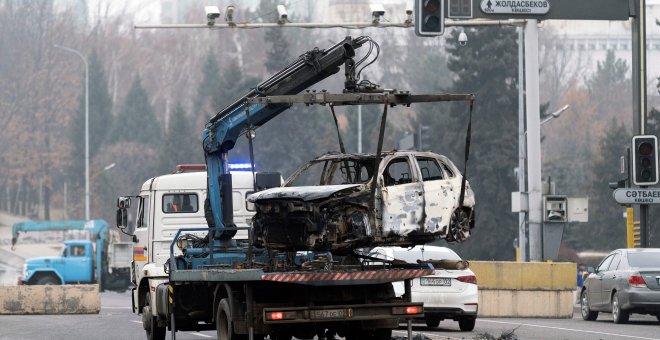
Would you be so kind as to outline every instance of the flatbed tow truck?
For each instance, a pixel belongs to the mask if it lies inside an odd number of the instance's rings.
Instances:
[[[296,103],[327,105],[331,108],[338,105],[379,104],[384,106],[377,154],[380,159],[388,107],[418,102],[461,101],[473,102],[473,95],[436,94],[420,95],[382,89],[369,82],[357,80],[358,68],[370,54],[355,62],[355,50],[365,44],[370,44],[370,51],[379,46],[369,37],[347,38],[325,51],[317,48],[302,55],[293,63],[258,85],[247,94],[215,115],[207,124],[202,136],[207,167],[207,190],[201,200],[208,225],[202,228],[182,228],[166,236],[153,218],[154,210],[160,209],[159,196],[154,197],[146,182],[137,198],[138,229],[141,221],[150,220],[144,238],[138,241],[146,249],[169,249],[169,258],[157,257],[148,251],[140,253],[147,266],[132,266],[136,286],[133,290],[133,311],[141,315],[148,339],[163,339],[169,329],[174,340],[177,332],[216,329],[218,339],[289,339],[293,336],[300,339],[317,337],[332,339],[337,335],[350,339],[391,339],[392,329],[398,327],[400,320],[423,317],[423,304],[410,301],[410,283],[412,279],[434,273],[430,264],[414,264],[368,258],[360,249],[387,244],[378,223],[367,221],[361,238],[353,240],[339,230],[325,230],[323,226],[311,227],[295,233],[330,233],[343,240],[340,248],[335,243],[321,242],[303,248],[293,241],[289,247],[275,249],[254,246],[255,229],[236,227],[233,221],[231,174],[228,167],[228,154],[241,134],[248,136],[252,165],[254,169],[252,140],[255,129]],[[344,63],[346,80],[344,93],[312,92],[297,94],[338,71]],[[117,227],[127,229],[127,209],[131,204],[131,197],[118,197]],[[255,191],[280,185],[278,176],[255,176]],[[392,282],[405,281],[406,293],[403,298],[395,297]],[[373,178],[369,208],[378,210],[378,191]],[[403,235],[398,238],[397,245],[413,245],[429,237],[408,238]],[[165,270],[167,280],[150,280],[147,271]],[[248,240],[232,239],[238,230],[248,230]],[[417,235],[433,236],[420,225]]]

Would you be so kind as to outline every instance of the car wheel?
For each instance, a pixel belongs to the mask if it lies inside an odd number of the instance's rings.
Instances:
[[[463,241],[470,237],[470,218],[467,211],[463,209],[456,209],[452,214],[449,225],[448,233],[446,239],[450,242],[458,241],[459,242]]]
[[[476,317],[463,317],[459,319],[459,327],[461,331],[471,331],[474,329],[476,321]]]
[[[581,305],[581,313],[583,320],[590,321],[596,320],[598,316],[598,312],[590,310],[587,289],[583,289],[581,293],[580,303]]]
[[[435,328],[439,326],[440,322],[440,319],[436,317],[425,317],[425,322],[428,328]]]
[[[614,323],[619,324],[623,324],[628,322],[630,314],[629,312],[622,309],[620,305],[617,293],[615,293],[612,298],[612,303],[611,301],[612,307],[612,314]]]

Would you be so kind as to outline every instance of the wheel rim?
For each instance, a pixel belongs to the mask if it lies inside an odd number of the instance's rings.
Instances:
[[[462,209],[458,209],[454,211],[449,228],[449,235],[453,240],[458,241],[462,241],[466,239],[470,236],[470,223],[469,218],[466,212]]]
[[[588,303],[588,298],[586,290],[582,292],[581,307],[581,311],[583,316],[587,316],[589,314]]]
[[[618,301],[618,297],[617,299],[616,294],[613,298],[612,305],[612,312],[614,320],[618,320],[620,316],[620,307]]]

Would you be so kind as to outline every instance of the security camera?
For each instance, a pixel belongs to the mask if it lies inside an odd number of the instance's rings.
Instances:
[[[405,12],[407,17],[405,21],[405,23],[411,25],[413,22],[413,10],[412,3],[408,2],[408,3],[406,6]]]
[[[232,5],[230,5],[226,7],[225,20],[227,23],[231,23],[234,21],[233,18],[235,7]]]
[[[205,6],[205,10],[207,19],[207,23],[210,27],[211,26],[215,24],[215,19],[219,17],[220,16],[220,12],[218,7],[216,6]]]
[[[467,34],[463,31],[459,34],[458,39],[458,41],[460,46],[466,46],[468,41],[468,39]]]
[[[379,17],[384,15],[385,14],[385,10],[382,4],[376,3],[371,3],[370,5],[370,9],[372,13],[373,16],[377,16]]]
[[[277,5],[278,19],[278,23],[283,24],[288,21],[288,16],[286,8],[284,5]]]
[[[373,20],[371,21],[375,24],[379,23],[380,22],[380,18],[385,15],[385,10],[382,4],[376,3],[370,3],[370,8],[372,15]]]

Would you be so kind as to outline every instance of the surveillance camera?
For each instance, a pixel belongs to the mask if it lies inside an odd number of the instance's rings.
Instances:
[[[233,22],[233,17],[235,8],[233,5],[229,5],[228,7],[227,5],[225,16],[225,21],[229,23]]]
[[[205,6],[205,10],[207,19],[207,24],[210,26],[215,24],[215,19],[219,17],[220,16],[220,12],[218,7],[216,6]]]
[[[468,41],[468,38],[465,32],[463,31],[459,34],[458,39],[458,41],[460,46],[466,46]]]
[[[374,17],[379,17],[384,15],[385,14],[385,10],[382,4],[376,3],[371,3],[370,5],[370,9]]]
[[[277,5],[278,19],[278,21],[281,25],[282,24],[288,21],[288,16],[286,8],[284,5]]]
[[[411,16],[409,15],[413,15],[413,4],[410,2],[408,2],[406,6],[405,11],[406,15]]]

